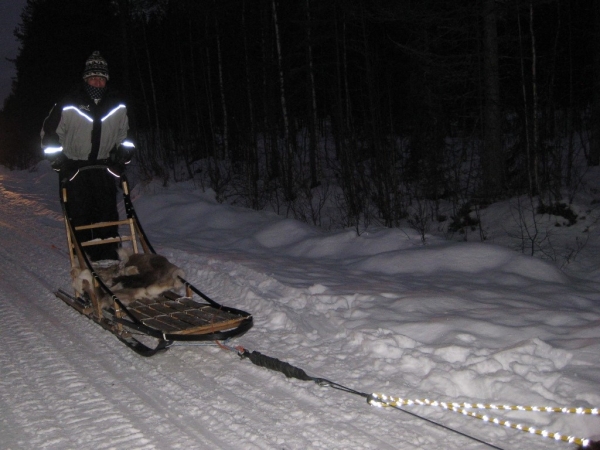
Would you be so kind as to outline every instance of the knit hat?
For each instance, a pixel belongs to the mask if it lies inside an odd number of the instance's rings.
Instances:
[[[107,81],[109,78],[108,66],[105,59],[100,55],[99,51],[94,51],[90,57],[86,60],[85,67],[83,74],[83,78],[84,80],[90,77],[104,77]]]

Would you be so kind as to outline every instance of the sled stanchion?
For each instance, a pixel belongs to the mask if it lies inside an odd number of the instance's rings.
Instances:
[[[132,242],[133,248],[134,253],[138,253],[138,248],[136,235],[136,231],[134,222],[133,218],[128,215],[127,220],[132,238]],[[129,189],[127,180],[122,176],[121,183],[122,181],[122,187],[124,195],[125,196],[129,197]]]
[[[196,294],[206,301],[212,305],[216,307],[221,307],[221,305],[202,292],[198,289],[196,288],[183,278],[179,276],[179,278],[190,291]]]
[[[125,174],[120,175],[123,188],[123,199],[126,211],[127,218],[131,221],[133,227],[132,230],[137,230],[137,234],[143,249],[144,249],[144,253],[152,253],[156,254],[156,252],[150,243],[142,227],[136,212],[133,206],[129,192],[128,181]]]
[[[67,239],[67,244],[69,251],[69,257],[72,268],[75,264],[73,250],[73,243],[71,238],[71,234],[69,230],[69,223],[65,217],[64,220],[65,228]],[[61,199],[61,203],[66,203],[67,199],[66,197],[67,193],[66,192],[66,188],[62,187],[60,189]]]

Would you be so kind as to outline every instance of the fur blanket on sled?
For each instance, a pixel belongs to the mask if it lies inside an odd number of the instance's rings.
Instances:
[[[136,300],[143,298],[153,298],[170,289],[179,289],[184,285],[179,277],[184,278],[185,274],[183,270],[169,262],[164,256],[144,253],[136,254],[122,248],[118,250],[120,260],[106,267],[95,267],[94,271],[120,300],[123,304],[127,305]],[[71,271],[73,289],[81,296],[86,291],[89,295],[93,285],[93,277],[91,271],[86,268],[74,267]],[[103,308],[111,307],[112,303],[110,296],[100,295],[100,302]]]

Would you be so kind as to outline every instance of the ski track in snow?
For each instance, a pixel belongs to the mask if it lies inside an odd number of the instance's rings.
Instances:
[[[152,358],[141,358],[122,345],[116,338],[72,309],[51,294],[58,287],[68,288],[68,267],[63,225],[53,195],[36,197],[4,188],[0,192],[0,353],[0,449],[32,449],[309,449],[412,449],[417,448],[478,449],[486,446],[396,410],[369,407],[363,398],[307,382],[286,379],[282,374],[263,369],[213,346],[178,346]],[[516,346],[495,352],[492,345],[468,350],[478,338],[471,323],[487,311],[464,311],[465,331],[449,338],[446,346],[431,346],[408,337],[409,323],[400,334],[386,316],[394,313],[395,302],[403,301],[418,327],[420,308],[428,307],[417,300],[419,295],[439,295],[448,305],[440,323],[452,315],[452,299],[461,295],[460,289],[445,288],[453,283],[441,279],[424,288],[426,281],[350,270],[342,280],[329,263],[244,254],[234,251],[188,253],[184,242],[166,242],[157,250],[184,268],[188,279],[219,302],[255,313],[255,328],[235,342],[303,368],[310,375],[323,377],[363,392],[390,387],[392,396],[409,393],[421,399],[424,390],[463,397],[473,391],[493,394],[529,389],[534,397],[562,402],[577,397],[577,377],[585,378],[591,369],[583,362],[572,367],[576,376],[561,381],[557,361],[571,362],[570,351],[550,347],[535,336],[528,336]],[[503,448],[562,449],[565,445],[481,423],[453,413],[416,408],[410,410]],[[588,339],[585,326],[598,320],[575,307],[551,320],[578,323],[573,339]],[[493,314],[494,294],[476,281],[463,288],[482,298],[489,297],[489,315]],[[532,309],[524,314],[539,315],[534,293],[522,292],[523,301]],[[499,339],[512,328],[510,323],[494,323]],[[381,328],[369,329],[363,317],[378,317]],[[548,418],[545,423],[561,427],[573,420]],[[521,364],[521,379],[506,371]],[[592,427],[598,420],[585,418],[583,429]],[[298,283],[295,272],[314,282]],[[490,379],[478,380],[478,373],[490,373]],[[456,385],[456,392],[445,392],[447,385]],[[548,389],[561,382],[561,389]]]

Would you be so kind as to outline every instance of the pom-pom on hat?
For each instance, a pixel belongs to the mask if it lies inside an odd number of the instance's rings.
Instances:
[[[83,74],[83,78],[84,80],[90,77],[104,77],[107,81],[109,78],[108,65],[105,59],[100,55],[99,51],[94,51],[90,57],[86,60],[85,67]]]

